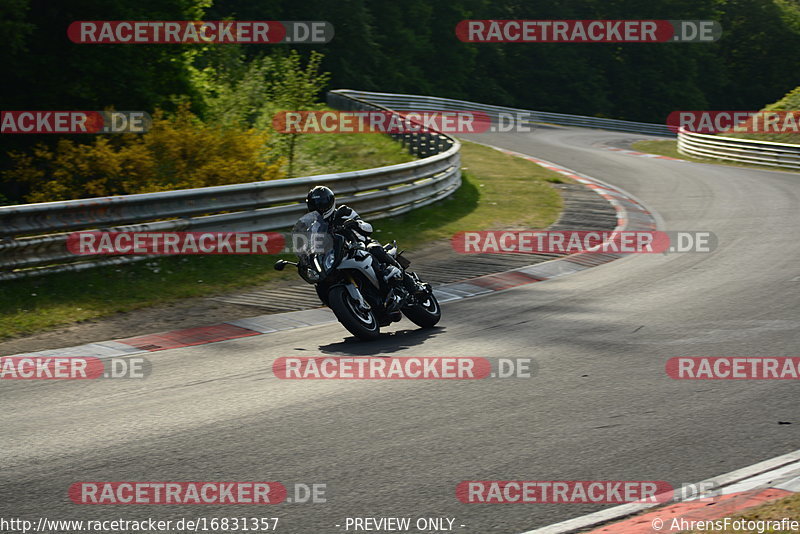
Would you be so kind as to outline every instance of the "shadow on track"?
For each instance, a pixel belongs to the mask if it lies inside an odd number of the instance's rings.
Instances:
[[[395,353],[422,344],[428,339],[443,333],[447,330],[441,326],[429,329],[404,329],[393,332],[384,333],[375,341],[361,341],[354,337],[348,337],[344,341],[318,346],[321,353],[346,356],[366,356]]]

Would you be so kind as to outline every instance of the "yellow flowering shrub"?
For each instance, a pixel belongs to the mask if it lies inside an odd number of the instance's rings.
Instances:
[[[121,134],[113,136],[98,136],[90,144],[80,144],[68,139],[61,139],[54,148],[38,145],[30,154],[12,153],[14,167],[3,173],[5,180],[27,184],[31,189],[25,200],[32,202],[40,202],[191,188],[278,179],[283,177],[283,159],[274,155],[269,148],[270,135],[267,131],[230,126],[224,127],[203,123],[183,104],[173,116],[167,116],[161,111],[154,112],[152,128],[145,134]]]

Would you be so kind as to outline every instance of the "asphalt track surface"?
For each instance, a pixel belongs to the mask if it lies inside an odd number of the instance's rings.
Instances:
[[[531,134],[486,134],[473,139],[550,160],[624,188],[660,214],[662,230],[713,230],[720,247],[712,253],[632,256],[572,275],[444,305],[440,328],[423,333],[404,320],[376,343],[353,342],[338,323],[149,354],[154,373],[146,380],[68,381],[6,381],[0,385],[0,517],[67,519],[177,519],[183,517],[280,517],[278,532],[341,533],[346,517],[455,517],[456,533],[516,533],[598,510],[603,506],[555,504],[460,504],[454,493],[461,480],[665,480],[678,487],[795,450],[800,442],[800,384],[796,381],[676,381],[665,376],[665,360],[675,356],[800,356],[800,249],[800,175],[634,157],[600,149],[596,143],[638,139],[637,135],[568,128],[542,128]],[[531,379],[463,381],[282,381],[272,376],[271,363],[280,356],[374,355],[531,357],[538,363],[537,375]],[[66,489],[75,481],[277,481],[327,484],[327,503],[265,506],[83,506],[70,503]]]

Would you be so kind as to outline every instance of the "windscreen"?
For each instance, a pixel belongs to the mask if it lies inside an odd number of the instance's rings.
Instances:
[[[292,243],[293,249],[300,260],[304,262],[308,260],[315,254],[320,254],[330,249],[330,244],[331,240],[328,232],[329,226],[323,217],[317,212],[309,212],[302,216],[295,224],[292,230]]]

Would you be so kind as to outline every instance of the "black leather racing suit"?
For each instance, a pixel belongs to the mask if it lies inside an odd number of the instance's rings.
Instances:
[[[336,231],[356,240],[363,242],[370,253],[377,261],[381,268],[381,282],[387,265],[391,265],[401,269],[399,263],[391,256],[386,251],[380,243],[370,237],[373,231],[372,225],[360,218],[356,211],[345,205],[341,205],[335,209],[333,213],[326,220],[331,227]]]

